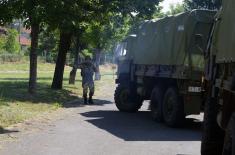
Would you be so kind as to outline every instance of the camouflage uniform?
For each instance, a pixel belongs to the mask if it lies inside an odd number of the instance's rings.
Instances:
[[[92,98],[92,97],[94,94],[95,87],[94,86],[94,81],[93,79],[94,73],[96,70],[95,66],[93,65],[91,61],[86,61],[83,63],[78,65],[78,68],[82,69],[81,70],[82,81],[83,93],[84,102],[86,105],[87,101],[87,97],[88,91],[89,89],[89,103],[91,104],[93,103]]]

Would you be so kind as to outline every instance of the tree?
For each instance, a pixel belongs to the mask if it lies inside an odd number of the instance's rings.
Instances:
[[[4,13],[7,15],[3,15],[1,18],[1,23],[5,24],[4,23],[12,21],[12,19],[16,18],[17,19],[22,18],[20,19],[24,20],[24,24],[26,28],[31,29],[31,38],[30,59],[30,66],[29,85],[29,90],[28,88],[29,93],[33,93],[32,94],[36,92],[37,71],[37,54],[38,40],[38,36],[40,31],[40,27],[43,22],[43,20],[45,16],[45,11],[43,7],[42,8],[43,4],[44,1],[40,0],[16,0],[12,1],[6,0],[2,0],[0,4],[0,8],[3,9]]]
[[[27,19],[25,22],[25,24],[27,28],[31,28],[31,39],[30,58],[30,66],[29,85],[29,90],[28,88],[29,93],[33,94],[36,92],[37,76],[37,56],[38,40],[40,31],[40,27],[43,21],[43,17],[45,16],[44,11],[44,9],[41,1],[39,1],[33,0],[35,1],[29,0],[19,0],[18,2],[21,6],[19,9],[23,19]]]
[[[165,14],[169,15],[177,15],[175,14],[181,13],[185,11],[184,5],[179,3],[178,3],[175,5],[171,4],[170,7],[170,11]]]
[[[13,6],[8,4],[10,3],[6,0],[1,0],[0,3],[0,26],[2,26],[8,24],[12,22],[14,17],[15,17],[15,10],[11,7]],[[0,49],[1,51],[5,51],[6,50],[5,46],[6,42],[6,30],[4,30],[0,32],[1,33],[0,36]],[[9,36],[8,39],[9,41]],[[10,34],[12,34],[11,32]],[[9,42],[8,43],[9,45]]]
[[[60,34],[59,50],[57,58],[55,70],[54,75],[52,86],[53,89],[62,89],[63,80],[64,68],[66,60],[66,56],[71,44],[72,34],[71,32],[61,31]]]
[[[57,59],[56,67],[52,84],[52,89],[60,89],[62,88],[64,68],[66,57],[67,52],[70,48],[72,36],[77,29],[79,29],[82,24],[97,23],[95,22],[105,23],[112,13],[118,14],[122,14],[124,16],[131,15],[132,13],[136,13],[136,16],[149,15],[153,13],[159,0],[154,0],[150,1],[146,0],[139,0],[134,2],[131,0],[126,1],[112,0],[109,1],[105,0],[96,1],[98,0],[72,0],[68,1],[62,0],[58,2],[57,0],[53,0],[48,2],[47,7],[48,7],[47,11],[47,15],[49,20],[49,25],[59,28],[61,37],[60,38],[60,42],[59,51]],[[100,49],[98,45],[96,49]]]
[[[221,7],[221,5],[222,1],[220,0],[184,0],[184,2],[186,10],[201,9],[217,10]]]
[[[58,55],[57,57],[55,70],[52,84],[51,88],[54,89],[61,89],[63,84],[63,80],[64,68],[66,60],[66,56],[68,51],[70,48],[72,42],[72,38],[74,34],[75,31],[76,33],[76,28],[80,26],[79,24],[82,24],[84,20],[84,16],[89,16],[90,13],[83,9],[91,7],[92,4],[91,1],[87,1],[69,0],[71,1],[62,0],[58,2],[59,1],[55,0],[53,1],[48,2],[47,7],[47,13],[48,17],[47,21],[49,26],[55,29],[59,29],[60,34],[59,49]]]
[[[92,49],[94,53],[95,61],[95,65],[97,69],[97,71],[95,75],[95,79],[98,80],[101,78],[99,69],[100,59],[101,51],[105,49],[108,44],[108,38],[111,40],[112,35],[109,30],[109,25],[103,25],[99,22],[94,22],[93,24],[92,22],[86,31],[86,39]]]
[[[9,1],[7,0],[1,0],[0,3],[0,11],[1,9],[0,18],[0,25],[4,25],[13,21],[13,20],[16,15],[16,13],[12,5],[9,5]]]
[[[156,8],[154,15],[153,13],[153,18],[162,18],[166,16],[168,16],[162,11],[163,7],[162,6],[158,6],[157,9]]]
[[[105,3],[105,4],[108,9],[109,10],[107,14],[102,15],[109,19],[109,20],[96,21],[90,24],[90,26],[87,30],[87,36],[89,44],[94,48],[95,62],[97,69],[96,76],[96,80],[100,80],[100,75],[99,68],[101,51],[105,51],[110,50],[113,45],[117,42],[121,40],[126,36],[129,31],[131,27],[130,25],[134,25],[140,21],[144,20],[145,19],[150,19],[152,18],[154,13],[158,8],[157,6],[159,2],[158,0],[152,1],[140,1],[136,2],[129,0],[131,1],[119,2],[121,1],[112,0],[114,1],[109,1]],[[111,5],[114,3],[116,5]]]
[[[0,35],[0,53],[4,51],[5,51],[5,50],[6,36],[1,34]]]
[[[88,47],[89,51],[93,51],[93,54],[95,59],[95,63],[97,67],[98,72],[96,72],[96,79],[100,79],[100,74],[99,69],[101,50],[104,51],[110,51],[115,42],[121,40],[127,33],[129,29],[128,24],[126,19],[124,20],[117,16],[110,16],[106,21],[108,22],[101,21],[103,22],[95,21],[93,18],[93,21],[89,21],[86,26],[80,27],[81,28],[77,30],[74,46],[75,44],[75,58],[74,65],[75,67],[78,62],[80,58],[81,51]],[[77,68],[73,67],[72,71],[70,73],[69,83],[71,84],[75,84],[75,79]],[[101,47],[99,48],[96,47]]]
[[[59,35],[59,34],[58,30],[53,31],[48,28],[48,26],[45,26],[41,32],[39,36],[39,51],[41,55],[45,56],[46,63],[47,62],[55,62],[58,49]]]
[[[87,46],[83,43],[81,37],[82,39],[81,35],[77,35],[74,39],[74,63],[72,69],[70,73],[69,80],[69,84],[75,84],[75,80],[77,71],[77,63],[78,65],[81,61],[81,59],[80,55],[83,49],[84,50],[86,47]]]
[[[16,40],[17,36],[19,35],[17,31],[13,29],[9,29],[7,35],[6,41],[4,47],[5,50],[9,53],[15,53],[19,52],[20,48],[19,42]]]

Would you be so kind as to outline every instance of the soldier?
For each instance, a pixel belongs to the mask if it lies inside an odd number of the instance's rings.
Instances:
[[[94,76],[94,72],[96,72],[96,68],[93,63],[92,64],[91,58],[90,56],[86,56],[84,62],[80,64],[78,64],[78,68],[81,69],[82,82],[83,92],[84,104],[87,104],[87,100],[88,88],[89,90],[89,98],[88,102],[89,104],[93,104],[92,96],[94,95],[94,89],[95,91],[93,76]]]

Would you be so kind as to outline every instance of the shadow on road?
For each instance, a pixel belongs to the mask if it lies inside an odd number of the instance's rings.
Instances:
[[[1,127],[0,128],[0,134],[4,134],[11,133],[19,132],[20,131],[14,130],[7,130]]]
[[[167,127],[164,125],[156,123],[152,121],[147,111],[143,111],[136,113],[123,113],[116,111],[105,111],[99,110],[101,111],[94,111],[83,113],[81,115],[88,118],[87,122],[88,122],[110,133],[115,136],[120,138],[126,141],[200,141],[201,134],[200,129],[201,131],[201,122],[196,122],[192,119],[187,119],[186,123],[184,127],[179,129],[175,129]]]
[[[67,108],[71,108],[80,107],[84,106],[83,101],[83,99],[81,98],[79,98],[77,99],[63,104],[63,107]],[[111,104],[112,102],[106,100],[94,99],[93,100],[94,104],[91,105],[98,106],[102,106],[106,104]]]

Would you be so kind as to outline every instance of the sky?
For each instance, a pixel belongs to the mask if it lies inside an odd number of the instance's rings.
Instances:
[[[163,7],[163,12],[165,12],[169,11],[169,8],[170,4],[174,4],[181,3],[184,1],[182,0],[164,0],[163,3],[162,1],[160,5]]]

